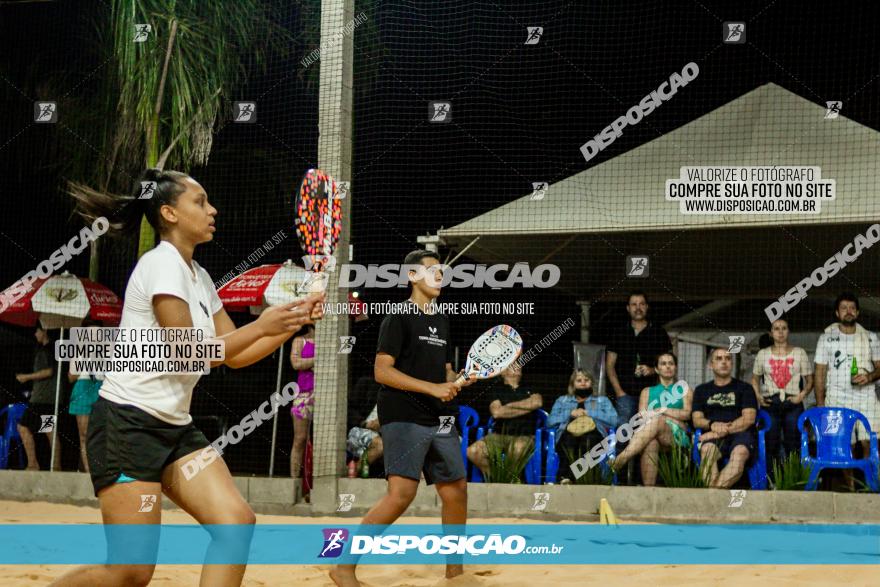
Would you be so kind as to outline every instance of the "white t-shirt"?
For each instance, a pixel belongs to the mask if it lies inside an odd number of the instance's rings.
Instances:
[[[776,396],[783,400],[787,396],[797,396],[800,392],[800,381],[802,376],[811,375],[814,371],[805,351],[799,347],[792,347],[788,355],[782,356],[772,355],[772,346],[759,350],[755,360],[752,373],[760,378],[763,376],[766,387],[765,397]]]
[[[212,316],[223,308],[209,274],[193,260],[194,273],[173,244],[162,240],[159,245],[141,257],[130,278],[126,289],[120,328],[160,328],[153,311],[152,298],[161,294],[173,295],[188,303],[194,328],[205,328],[205,338],[216,336]],[[192,421],[189,411],[193,389],[201,374],[108,373],[99,393],[105,399],[120,404],[132,405],[165,422],[176,425],[186,425]]]
[[[105,377],[103,372],[91,372],[93,373],[85,372],[80,372],[77,377],[77,381],[82,380],[88,380],[92,377],[99,381],[104,381]],[[72,360],[70,363],[69,373],[73,374],[73,366],[74,364]]]
[[[845,334],[838,331],[822,333],[819,339],[814,360],[816,364],[827,365],[826,386],[826,393],[834,393],[843,394],[857,392],[874,392],[875,383],[871,383],[867,385],[854,387],[851,382],[851,366],[857,338],[856,334]],[[880,340],[874,332],[868,332],[871,361],[880,360]],[[873,364],[858,365],[860,374],[874,370]]]

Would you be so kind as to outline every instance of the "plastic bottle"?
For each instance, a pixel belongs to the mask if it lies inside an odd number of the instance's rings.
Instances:
[[[348,462],[348,478],[356,478],[357,476],[356,461],[353,459]]]

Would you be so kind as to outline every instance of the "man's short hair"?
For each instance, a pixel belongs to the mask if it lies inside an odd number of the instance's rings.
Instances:
[[[860,310],[859,301],[857,297],[854,293],[849,291],[845,291],[840,294],[836,299],[834,305],[834,311],[838,312],[840,303],[844,301],[849,301],[854,303],[857,310]]]
[[[438,260],[440,259],[438,253],[422,249],[418,249],[407,254],[404,260],[404,265],[420,265],[423,258],[434,258]]]
[[[639,290],[634,290],[629,293],[627,300],[627,304],[631,303],[630,302],[632,297],[639,296],[644,299],[646,304],[650,305],[647,296],[643,291]]]
[[[721,351],[728,353],[730,352],[725,348],[723,347],[715,347],[710,351],[709,360],[710,361],[712,361],[716,352]]]

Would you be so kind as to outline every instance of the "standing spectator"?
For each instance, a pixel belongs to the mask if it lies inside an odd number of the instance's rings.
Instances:
[[[54,410],[56,387],[53,383],[56,366],[52,354],[53,350],[51,337],[46,329],[37,326],[34,335],[38,345],[34,355],[33,372],[16,374],[16,378],[19,383],[33,382],[28,405],[17,426],[28,461],[27,470],[39,470],[34,436],[43,428],[43,420],[40,416],[54,415]],[[52,470],[61,470],[60,464],[61,460],[60,440],[54,430],[48,433],[50,444],[54,443],[56,457]]]
[[[618,425],[629,422],[638,409],[639,396],[642,390],[657,383],[657,374],[652,366],[657,356],[672,350],[669,336],[663,328],[648,321],[649,304],[644,292],[634,291],[628,297],[627,309],[630,319],[628,324],[618,329],[612,337],[606,353],[606,370],[615,395],[615,401],[618,418]],[[625,448],[625,442],[619,448]]]
[[[694,393],[693,408],[693,425],[703,430],[700,445],[700,452],[707,485],[717,488],[730,488],[740,479],[751,456],[756,449],[755,423],[757,412],[757,400],[753,389],[746,383],[731,376],[733,360],[731,353],[722,348],[714,348],[710,354],[709,363],[714,375],[714,379],[697,387]],[[723,457],[729,458],[727,465],[719,473],[718,462]]]
[[[305,478],[303,474],[303,460],[311,423],[314,406],[314,325],[308,324],[303,329],[293,340],[290,356],[291,365],[298,373],[297,379],[298,391],[292,402],[291,413],[294,431],[290,462],[292,479]],[[308,500],[309,490],[304,484],[302,490],[304,499]]]
[[[626,449],[618,454],[613,463],[613,469],[619,469],[637,455],[641,454],[640,464],[643,486],[655,486],[658,473],[658,461],[661,448],[667,451],[676,446],[687,448],[692,444],[688,435],[688,426],[691,416],[693,393],[689,388],[681,389],[673,389],[677,375],[677,358],[671,351],[657,356],[655,368],[659,376],[659,383],[643,390],[640,396],[639,411],[646,414],[645,422],[633,435]],[[679,396],[669,403],[664,396]],[[666,408],[662,414],[656,411],[661,408]]]
[[[616,424],[617,414],[608,398],[593,392],[598,387],[592,374],[585,370],[578,369],[573,372],[568,385],[567,394],[558,398],[553,405],[547,424],[547,429],[555,429],[557,449],[559,456],[559,475],[563,484],[573,482],[571,463],[588,451],[605,437]]]
[[[470,445],[467,450],[468,459],[476,465],[485,475],[489,468],[489,458],[487,443],[492,444],[497,442],[500,446],[512,445],[512,451],[520,456],[534,449],[535,420],[534,412],[542,407],[543,401],[540,394],[530,392],[520,384],[522,374],[519,366],[512,364],[501,372],[501,382],[492,381],[490,389],[482,392],[489,400],[488,410],[494,421],[494,431],[485,438]]]
[[[800,434],[797,424],[800,415],[804,410],[803,403],[806,396],[811,392],[813,385],[813,368],[804,349],[788,344],[789,326],[786,319],[777,319],[771,323],[770,335],[772,339],[772,345],[761,349],[756,356],[753,368],[752,384],[759,406],[767,411],[771,418],[772,424],[765,434],[767,455],[773,460],[779,460],[780,445],[784,446],[785,455],[799,451],[800,443]]]
[[[873,431],[880,431],[880,403],[876,397],[874,381],[880,378],[880,343],[876,334],[867,330],[858,323],[859,309],[858,297],[849,292],[843,292],[835,302],[835,315],[839,321],[828,326],[818,340],[815,358],[815,382],[817,406],[849,408],[861,412],[868,420]],[[853,432],[853,444],[860,440],[863,454],[867,458],[869,451],[869,437],[860,423]],[[852,489],[853,481],[851,470],[844,472],[845,481]]]
[[[74,362],[70,361],[68,380],[73,383],[69,408],[69,413],[76,417],[80,446],[80,453],[83,469],[87,473],[89,473],[89,466],[87,456],[87,442],[88,424],[92,409],[99,396],[99,391],[104,379],[104,374],[99,372],[82,372],[77,375],[73,371]]]

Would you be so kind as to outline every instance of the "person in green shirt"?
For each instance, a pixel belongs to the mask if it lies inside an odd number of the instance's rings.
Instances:
[[[644,425],[636,430],[626,448],[614,460],[612,465],[615,470],[619,470],[630,460],[641,453],[640,467],[644,486],[655,486],[657,477],[657,463],[660,450],[669,450],[675,445],[687,448],[690,444],[687,428],[691,415],[693,393],[691,389],[673,389],[676,383],[677,369],[677,358],[672,352],[657,355],[654,368],[659,376],[659,383],[641,390],[639,402],[639,411],[647,414]],[[663,395],[676,398],[664,406]],[[663,413],[658,413],[658,406],[667,408]]]

